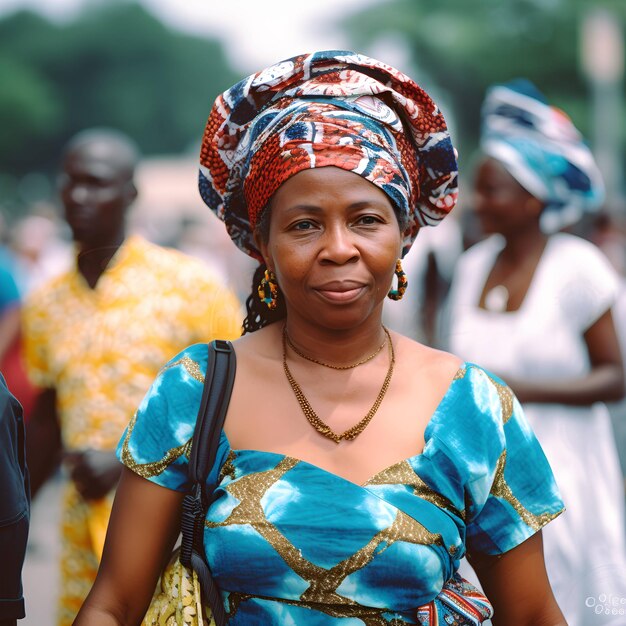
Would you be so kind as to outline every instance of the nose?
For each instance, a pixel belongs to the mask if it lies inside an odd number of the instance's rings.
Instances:
[[[343,264],[357,260],[360,255],[358,247],[355,245],[354,236],[346,225],[340,224],[334,224],[326,229],[323,239],[323,246],[320,255],[320,259],[324,262],[339,264]]]
[[[472,197],[473,202],[474,212],[478,213],[482,213],[484,210],[486,205],[485,204],[486,200],[484,194],[479,191],[480,190],[475,190]]]
[[[70,186],[67,190],[67,197],[74,203],[81,205],[86,203],[89,197],[90,191],[86,185],[78,184]]]

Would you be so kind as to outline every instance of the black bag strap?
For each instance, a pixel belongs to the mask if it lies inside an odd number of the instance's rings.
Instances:
[[[215,340],[208,345],[209,355],[205,378],[202,398],[195,429],[189,465],[189,477],[194,482],[200,483],[204,486],[214,462],[224,421],[228,407],[236,370],[236,358],[232,345],[229,341]],[[211,485],[211,490],[204,490],[210,501],[215,485]]]
[[[221,433],[230,398],[235,375],[236,363],[235,353],[231,343],[227,341],[215,340],[208,345],[208,361],[202,396],[192,443],[188,473],[193,484],[191,493],[185,496],[183,503],[183,510],[181,526],[182,538],[180,557],[182,564],[195,570],[201,585],[203,602],[211,608],[217,626],[226,626],[226,617],[220,593],[212,577],[206,558],[203,544],[204,524],[207,510],[213,498],[216,483],[207,484],[209,474],[214,464]]]

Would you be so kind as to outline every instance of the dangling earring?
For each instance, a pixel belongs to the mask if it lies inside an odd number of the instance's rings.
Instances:
[[[263,278],[260,283],[257,290],[260,300],[265,303],[270,310],[277,308],[278,292],[278,285],[274,273],[268,269],[266,269]]]
[[[387,295],[392,300],[396,301],[401,300],[406,291],[408,284],[408,280],[405,273],[402,268],[401,260],[399,258],[396,262],[395,274],[397,278],[397,289],[391,289]]]

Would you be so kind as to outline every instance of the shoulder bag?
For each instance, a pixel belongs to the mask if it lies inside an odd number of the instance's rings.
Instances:
[[[192,486],[191,491],[184,497],[181,524],[182,540],[180,548],[175,550],[161,577],[160,586],[157,590],[141,626],[226,626],[227,620],[220,594],[207,564],[203,543],[203,538],[206,513],[212,500],[216,484],[208,484],[208,477],[214,462],[235,376],[236,362],[234,350],[229,341],[215,340],[208,345],[208,362],[201,402],[193,438],[188,471]]]

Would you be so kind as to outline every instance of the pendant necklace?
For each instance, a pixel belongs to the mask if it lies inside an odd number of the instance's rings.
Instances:
[[[506,311],[509,298],[509,291],[505,286],[500,284],[495,286],[486,293],[484,300],[484,306],[488,311],[501,313]]]

